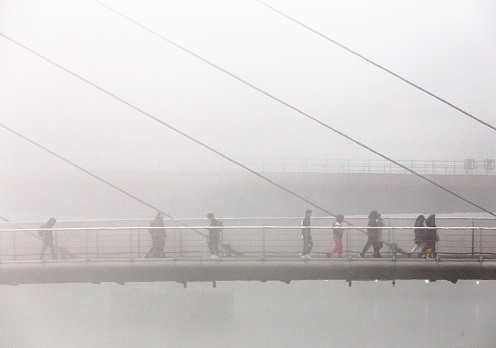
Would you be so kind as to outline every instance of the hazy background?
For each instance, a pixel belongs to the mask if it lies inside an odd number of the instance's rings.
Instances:
[[[496,336],[494,329],[494,315],[496,308],[493,300],[496,287],[495,281],[486,281],[478,285],[473,281],[461,281],[454,285],[445,281],[427,284],[422,281],[401,281],[393,288],[390,282],[353,282],[351,289],[346,282],[298,281],[290,284],[249,282],[218,283],[214,290],[211,283],[201,284],[189,283],[187,289],[176,283],[77,285],[63,285],[0,287],[1,330],[0,345],[6,347],[246,347],[417,347],[426,345],[436,347],[494,347]]]
[[[255,1],[108,1],[107,4],[172,40],[281,99],[395,159],[446,159],[453,160],[493,158],[496,139],[493,131],[269,10]],[[0,31],[90,81],[234,158],[373,158],[377,157],[143,30],[92,1],[2,1],[0,5]],[[496,3],[489,1],[331,1],[272,1],[271,4],[345,45],[490,123],[495,124],[496,62]],[[77,163],[96,168],[121,164],[139,165],[145,159],[187,159],[198,161],[216,159],[213,154],[6,40],[0,37],[0,116],[5,124]],[[2,130],[0,149],[3,161],[9,164],[9,170],[35,170],[58,161]]]
[[[106,1],[109,5],[203,57],[394,159],[423,160],[453,160],[494,158],[496,139],[493,131],[278,15],[255,1]],[[134,105],[235,159],[374,159],[378,157],[246,86],[116,15],[93,1],[0,1],[0,32],[16,40]],[[489,1],[385,1],[381,2],[269,1],[272,5],[492,124],[496,124],[496,40],[496,3]],[[171,163],[178,160],[195,163],[226,162],[223,159],[34,55],[0,37],[0,122],[89,170],[157,168],[156,163]],[[0,154],[3,165],[1,188],[9,187],[9,194],[1,195],[0,208],[10,220],[30,218],[18,208],[10,210],[15,191],[31,185],[33,194],[54,205],[50,192],[58,190],[46,177],[73,185],[76,192],[94,193],[87,202],[114,194],[111,189],[80,173],[68,172],[70,166],[1,128]],[[74,192],[62,191],[62,201],[71,202]],[[121,204],[135,204],[123,197]],[[82,204],[76,208],[86,210],[90,207]]]
[[[496,338],[494,330],[494,282],[426,283],[422,282],[399,282],[394,289],[390,283],[354,283],[350,289],[345,282],[241,283],[221,283],[213,290],[210,284],[190,284],[185,291],[180,284],[64,285],[0,287],[0,345],[5,347],[92,346],[250,347],[255,346],[362,347],[395,346],[493,347]],[[222,67],[394,159],[444,159],[453,160],[494,158],[496,139],[494,132],[274,13],[254,1],[107,1],[107,4]],[[377,157],[131,24],[92,1],[44,1],[0,0],[0,32],[233,158],[274,158],[313,159],[326,158],[373,159]],[[496,124],[496,21],[496,3],[491,1],[269,1],[270,4],[492,124]],[[73,161],[93,170],[146,168],[150,161],[186,160],[206,163],[218,157],[59,69],[0,37],[0,122]],[[137,204],[0,128],[1,183],[0,211],[9,220],[88,217],[98,205],[101,216],[114,217],[113,206],[141,217],[153,215],[149,208],[136,209]],[[173,207],[180,216],[199,216],[190,206]],[[58,205],[68,214],[62,216],[52,209]],[[157,187],[155,195],[168,191]]]

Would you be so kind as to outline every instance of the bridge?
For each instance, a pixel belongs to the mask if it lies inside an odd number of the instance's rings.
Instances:
[[[206,219],[166,219],[166,258],[143,258],[151,245],[148,229],[149,220],[59,221],[53,230],[58,258],[54,261],[49,254],[44,260],[40,259],[41,241],[38,236],[39,222],[4,223],[0,225],[0,285],[65,283],[111,283],[172,281],[182,283],[186,287],[188,282],[245,281],[281,281],[287,283],[296,280],[333,280],[356,281],[390,281],[420,279],[428,281],[447,280],[454,283],[463,279],[485,280],[496,279],[496,218],[437,218],[439,241],[437,245],[437,258],[426,259],[407,253],[413,246],[413,217],[386,217],[383,238],[382,258],[373,258],[371,254],[362,259],[358,255],[366,241],[366,217],[346,218],[343,258],[335,256],[329,258],[325,255],[332,247],[332,218],[312,218],[312,235],[314,243],[311,258],[302,258],[299,253],[301,248],[301,218],[225,218],[221,239],[221,258],[212,260],[206,244]]]

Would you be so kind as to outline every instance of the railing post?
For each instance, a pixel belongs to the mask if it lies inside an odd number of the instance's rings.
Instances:
[[[89,231],[90,230],[86,229],[85,236],[85,246],[86,260],[89,260]]]
[[[392,228],[388,229],[391,231],[391,239],[390,246],[391,244],[392,243],[396,243],[396,237],[395,239],[396,233],[396,229],[390,229]],[[394,257],[397,251],[396,248],[394,248],[393,253],[393,257]],[[391,223],[389,220],[388,223],[389,227],[391,227]]]
[[[141,230],[138,230],[138,239],[137,243],[138,243],[137,249],[138,248],[137,252],[138,254],[138,258],[141,258]]]
[[[179,229],[179,241],[180,245],[179,246],[180,248],[179,253],[179,257],[183,258],[183,229]]]
[[[474,257],[475,251],[475,231],[473,227],[474,227],[474,221],[472,218],[472,231],[471,229],[472,233],[472,258]]]
[[[220,255],[221,257],[225,257],[225,254],[223,246],[224,244],[224,228],[221,228],[220,233],[220,246],[219,244],[220,250]]]
[[[480,239],[479,243],[480,251],[480,256],[482,256],[483,247],[482,238],[483,240],[482,228],[479,228],[480,234]]]
[[[132,246],[132,230],[133,229],[129,228],[129,253],[130,259],[133,259]]]
[[[262,246],[263,256],[262,254],[263,259],[265,259],[266,253],[266,232],[264,227],[262,230],[262,240],[263,244]]]
[[[391,245],[392,232],[393,233],[394,233],[394,229],[393,232],[391,228],[388,228],[388,242],[389,246]],[[394,256],[394,252],[393,254],[392,251],[390,247],[389,247],[390,252],[391,251],[392,256]],[[392,227],[390,225],[390,221],[388,221],[388,227]]]
[[[55,239],[54,248],[54,252],[58,259],[58,234],[56,230],[55,232],[55,236],[54,241]]]
[[[345,253],[346,251],[346,257],[349,258],[350,248],[350,237],[349,235],[352,230],[351,229],[347,229],[346,231],[345,229],[346,243],[346,248]]]
[[[16,247],[16,231],[13,231],[12,239],[13,245],[13,259],[16,260],[17,260]]]
[[[97,230],[96,233],[96,242],[97,254],[97,258],[100,258],[100,253],[99,242],[99,238],[100,230]]]

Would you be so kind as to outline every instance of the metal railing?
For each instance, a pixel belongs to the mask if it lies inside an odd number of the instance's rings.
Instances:
[[[130,226],[108,227],[65,227],[53,229],[55,245],[59,259],[107,260],[112,259],[141,259],[152,246],[148,227]],[[221,235],[221,258],[254,258],[258,259],[281,258],[298,258],[302,249],[301,226],[240,225],[236,226],[224,226]],[[457,258],[496,258],[496,227],[475,226],[473,219],[470,226],[437,227],[437,231],[440,239],[437,243],[437,251],[442,257]],[[196,259],[209,258],[210,254],[206,242],[207,226],[166,226],[167,236],[165,250],[166,258],[175,259]],[[40,260],[41,240],[36,229],[2,228],[0,232],[0,261],[15,261]],[[401,257],[402,253],[397,253],[395,245],[408,252],[413,246],[413,227],[397,226],[382,227],[382,238],[385,244],[381,251],[384,257]],[[368,226],[344,226],[343,257],[356,257],[368,239],[365,232]],[[333,246],[332,227],[328,225],[312,226],[312,236],[314,245],[311,255],[316,258],[324,258]],[[488,221],[494,224],[494,220],[488,219]],[[46,258],[51,258],[48,251]]]
[[[238,161],[258,172],[305,172],[328,173],[367,173],[409,174],[410,172],[386,160],[322,159],[277,159],[245,158]],[[445,175],[495,175],[494,160],[481,160],[398,160],[397,162],[411,169],[420,174]],[[123,163],[112,163],[113,167],[108,169],[130,169],[176,171],[241,171],[241,168],[229,162],[217,160],[191,161],[180,159],[166,159],[162,160],[154,158],[153,160],[144,159],[139,163],[133,162],[132,167]],[[102,163],[98,168],[106,168],[106,164]]]

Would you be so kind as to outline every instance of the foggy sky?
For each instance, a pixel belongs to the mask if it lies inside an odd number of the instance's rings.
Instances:
[[[229,342],[233,347],[253,346],[239,338],[251,335],[254,344],[262,346],[325,346],[333,342],[347,346],[384,345],[385,341],[413,347],[423,340],[432,344],[490,346],[493,342],[494,306],[489,294],[494,293],[494,281],[477,288],[469,282],[428,284],[401,282],[394,288],[385,283],[359,283],[348,289],[347,284],[294,282],[290,285],[275,283],[219,284],[215,297],[210,284],[192,284],[187,291],[179,284],[25,286],[0,288],[0,309],[6,314],[0,322],[0,344],[31,346],[72,346],[157,344],[166,342],[176,346],[211,346]],[[103,0],[107,4],[236,75],[394,159],[444,159],[453,160],[494,158],[496,139],[494,132],[252,1],[131,1]],[[58,1],[0,0],[0,32],[233,158],[376,159],[373,155],[139,28],[90,0]],[[297,1],[267,0],[271,5],[488,122],[496,125],[496,86],[496,3],[489,1]],[[142,167],[145,161],[218,161],[216,156],[81,81],[0,37],[0,122],[79,164],[91,168]],[[61,175],[69,166],[0,128],[0,154],[3,168],[0,177],[1,214],[11,219],[42,218],[62,212],[52,208],[64,205],[64,217],[90,216],[91,199],[85,206],[75,199],[82,191],[104,207],[127,206],[140,217],[138,206],[83,174]],[[201,305],[213,300],[226,305],[213,314]],[[45,195],[47,191],[71,193],[49,202]],[[152,305],[159,300],[158,311],[147,312],[139,304]],[[181,215],[191,214],[190,207],[180,206]],[[232,304],[225,302],[225,294],[232,296]],[[222,318],[228,313],[233,321]],[[112,215],[103,208],[101,214]]]
[[[254,1],[165,1],[109,1],[105,3],[245,80],[395,159],[444,159],[453,160],[493,158],[496,139],[493,131],[287,20]],[[378,159],[374,155],[183,52],[91,1],[17,1],[1,0],[0,5],[0,31],[70,70],[233,158],[319,158]],[[270,4],[330,37],[488,122],[495,124],[496,62],[496,3],[485,1],[430,1],[377,2],[275,1]],[[6,125],[78,163],[95,168],[117,164],[139,165],[145,160],[175,160],[208,161],[219,160],[217,156],[8,41],[0,37],[0,118]],[[12,171],[34,171],[45,165],[59,165],[59,161],[2,129],[0,148],[2,159]]]

